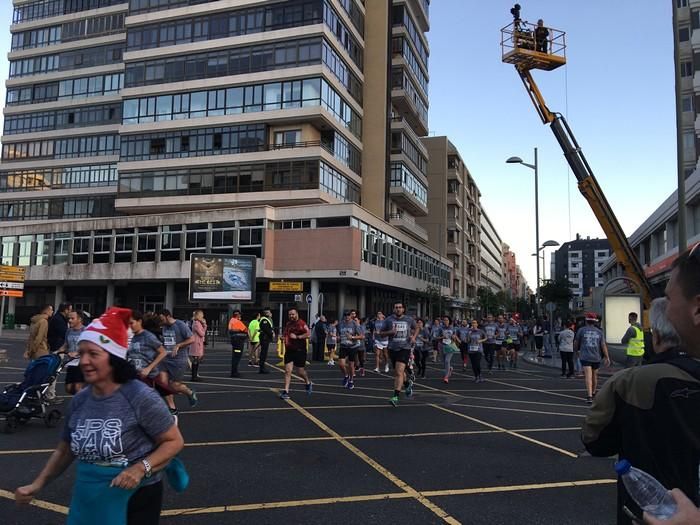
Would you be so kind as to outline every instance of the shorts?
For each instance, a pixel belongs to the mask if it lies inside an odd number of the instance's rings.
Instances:
[[[341,345],[339,349],[339,359],[349,359],[353,362],[360,348],[356,347],[347,347]]]
[[[387,349],[388,347],[388,341],[383,341],[385,342],[375,340],[374,343],[374,345],[377,349],[382,350]]]
[[[334,343],[326,343],[326,347],[330,353],[330,351],[334,351],[336,347],[336,344]]]
[[[493,342],[490,343],[486,342],[483,344],[484,352],[487,353],[495,353],[499,347]]]
[[[520,345],[521,346],[519,342],[513,342],[505,344],[505,347],[509,350],[515,350],[517,353],[520,349]]]
[[[82,371],[80,366],[69,366],[64,369],[66,370],[65,381],[66,384],[80,383],[84,383],[85,381]]]
[[[582,359],[581,363],[582,367],[590,367],[594,370],[598,370],[600,367],[600,362],[584,361]]]
[[[184,380],[186,366],[186,361],[178,357],[175,358],[167,357],[159,363],[159,369],[166,372],[168,374],[170,381],[175,381],[180,382]]]
[[[295,367],[300,368],[305,367],[307,354],[306,355],[306,350],[292,350],[286,349],[284,357],[284,363],[285,365],[292,362]]]
[[[436,339],[437,340],[433,340],[432,343],[433,347],[432,350],[436,352],[439,351],[439,347],[440,341]]]
[[[407,365],[409,362],[411,354],[411,349],[401,349],[399,350],[394,350],[390,351],[390,357],[393,367],[396,367],[396,363],[399,362],[403,363]]]

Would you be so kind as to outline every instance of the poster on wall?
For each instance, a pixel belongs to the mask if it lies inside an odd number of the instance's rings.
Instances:
[[[189,297],[191,302],[241,303],[249,302],[255,302],[256,257],[247,255],[232,255],[192,254],[190,261]]]

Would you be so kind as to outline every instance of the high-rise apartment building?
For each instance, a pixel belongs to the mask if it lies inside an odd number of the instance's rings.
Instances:
[[[349,306],[368,312],[401,298],[420,311],[419,291],[431,282],[449,292],[450,263],[424,244],[425,236],[392,219],[397,215],[407,222],[427,213],[426,153],[417,137],[427,133],[428,1],[295,0],[256,2],[232,0],[15,0],[0,179],[1,262],[28,266],[25,298],[11,305],[21,321],[41,303],[66,299],[95,313],[115,302],[146,310],[167,307],[188,313],[187,288],[191,253],[244,254],[257,256],[257,306],[292,303],[294,298],[267,293],[270,280],[300,281],[312,298],[311,311],[323,310],[332,315]]]
[[[568,281],[570,289],[575,297],[586,297],[590,295],[592,288],[602,286],[604,282],[602,270],[605,263],[612,253],[609,241],[605,239],[592,238],[583,238],[577,234],[576,239],[562,244],[553,254],[555,279]]]
[[[504,272],[503,247],[503,241],[492,223],[482,204],[480,218],[480,234],[481,256],[480,275],[481,279],[480,286],[489,288],[494,294],[505,290]]]
[[[417,219],[418,224],[427,231],[431,248],[452,261],[453,267],[451,292],[454,314],[460,316],[472,316],[478,307],[477,302],[477,291],[480,284],[481,252],[480,229],[481,218],[479,189],[455,146],[444,136],[421,139],[427,150],[429,159],[428,168],[428,215]]]
[[[681,113],[680,118],[681,128],[679,132],[683,147],[682,161],[686,179],[695,170],[700,152],[700,142],[698,135],[700,130],[696,128],[696,119],[700,102],[700,3],[696,0],[675,0],[677,29],[679,39],[678,48],[680,64],[680,101]]]

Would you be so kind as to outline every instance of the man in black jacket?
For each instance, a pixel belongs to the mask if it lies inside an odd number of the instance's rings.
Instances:
[[[270,372],[265,367],[265,363],[267,358],[269,346],[275,339],[271,310],[268,307],[261,312],[261,316],[259,321],[260,341],[259,374],[266,374]]]
[[[597,396],[583,427],[582,441],[593,456],[609,456],[618,455],[655,477],[667,488],[679,488],[698,505],[698,473],[700,465],[700,349],[700,250],[697,246],[694,250],[682,254],[675,263],[666,291],[666,315],[680,337],[682,345],[679,353],[667,352],[658,355],[653,364],[626,369],[607,381]],[[622,483],[618,480],[618,524],[632,524],[624,510],[624,506],[641,518],[641,511],[627,493]]]
[[[68,328],[68,316],[72,309],[72,305],[69,303],[61,303],[58,308],[55,314],[51,317],[49,321],[47,338],[50,352],[56,352],[64,345],[66,335]]]

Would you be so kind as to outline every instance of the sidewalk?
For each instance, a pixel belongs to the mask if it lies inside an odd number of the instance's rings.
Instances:
[[[561,370],[561,360],[559,352],[555,351],[553,356],[550,358],[537,357],[536,353],[529,351],[524,352],[520,357],[527,362],[535,365],[554,369]],[[601,367],[599,371],[599,376],[611,376],[625,368],[619,363],[613,361],[610,367]]]

